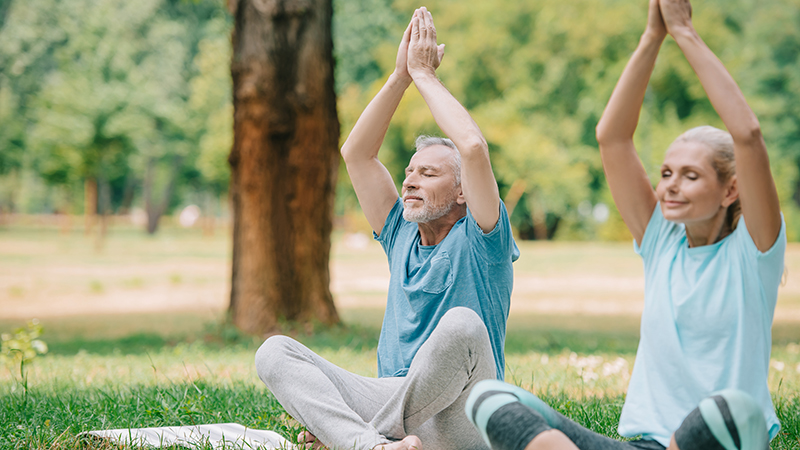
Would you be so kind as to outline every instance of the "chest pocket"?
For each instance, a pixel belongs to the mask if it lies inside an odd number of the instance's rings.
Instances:
[[[452,285],[453,281],[451,262],[447,253],[443,251],[432,258],[430,269],[422,281],[422,290],[427,293],[434,294],[439,294],[443,292]]]

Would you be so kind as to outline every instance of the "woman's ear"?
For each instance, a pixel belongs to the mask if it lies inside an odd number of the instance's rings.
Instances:
[[[739,195],[738,188],[738,183],[736,175],[733,175],[729,181],[728,184],[725,196],[723,199],[722,204],[723,207],[727,207],[734,203],[738,199]]]

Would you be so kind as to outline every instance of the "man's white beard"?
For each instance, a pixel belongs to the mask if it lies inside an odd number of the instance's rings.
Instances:
[[[419,223],[427,223],[438,219],[446,215],[457,205],[455,196],[451,201],[445,203],[436,205],[429,202],[426,196],[416,191],[407,191],[404,195],[413,195],[422,199],[422,208],[417,207],[411,208],[407,207],[405,201],[403,203],[404,208],[403,215],[404,219],[410,222]]]

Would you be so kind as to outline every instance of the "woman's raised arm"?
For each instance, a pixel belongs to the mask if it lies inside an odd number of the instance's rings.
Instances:
[[[669,34],[673,37],[697,75],[711,103],[733,138],[736,164],[736,179],[742,211],[747,223],[747,228],[758,249],[763,252],[772,247],[779,233],[781,225],[779,202],[769,163],[766,147],[757,118],[747,103],[741,90],[721,62],[706,45],[694,29],[691,19],[691,3],[687,0],[661,0],[661,12]]]
[[[636,50],[624,70],[614,90],[597,127],[597,137],[604,169],[609,186],[616,205],[623,219],[637,243],[641,244],[644,233],[657,202],[656,196],[634,146],[633,139],[646,89],[661,45],[667,33],[661,14],[657,0],[650,0],[647,27]]]

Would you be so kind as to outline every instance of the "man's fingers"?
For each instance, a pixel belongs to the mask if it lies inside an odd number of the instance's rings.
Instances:
[[[434,42],[435,42],[436,38],[436,31],[432,16],[430,12],[430,11],[425,10],[426,22],[426,27],[427,25],[429,31],[429,35],[432,37]]]
[[[405,48],[407,52],[408,47],[410,42],[412,29],[412,22],[414,21],[410,21],[403,35],[401,40],[400,47],[401,50]]]
[[[425,7],[420,7],[422,8],[418,9],[416,14],[419,21],[420,37],[424,40],[428,38],[428,28],[426,12]]]
[[[420,37],[420,28],[419,17],[416,11],[415,13],[410,24],[411,28],[411,34],[410,36],[411,40],[418,40]]]
[[[405,41],[407,41],[410,37],[412,29],[413,19],[410,21],[405,31],[404,30],[403,39]]]
[[[445,50],[445,44],[440,44],[437,48],[438,56],[438,60],[440,64],[444,56]]]

